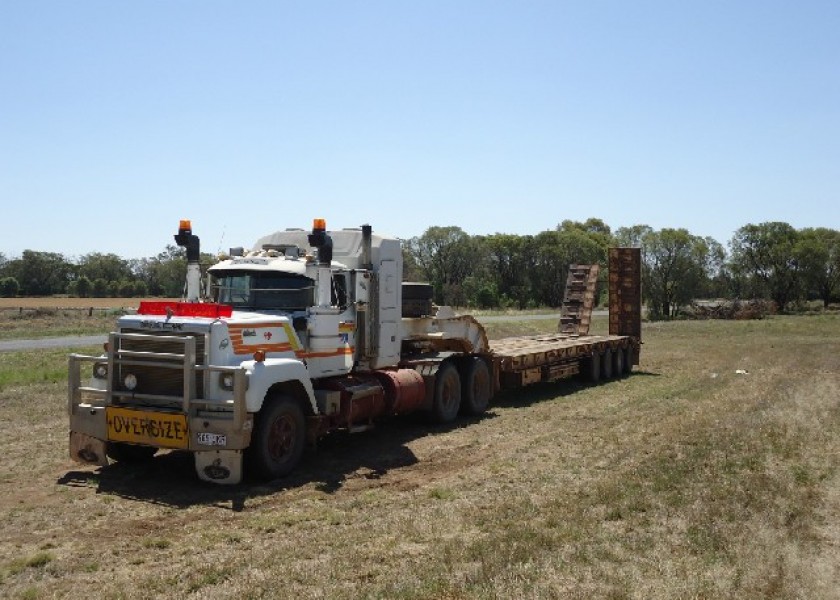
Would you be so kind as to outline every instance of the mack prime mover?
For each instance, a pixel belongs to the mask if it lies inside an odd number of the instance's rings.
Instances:
[[[594,382],[626,374],[639,360],[640,340],[639,250],[610,248],[610,335],[587,334],[597,279],[597,266],[571,266],[558,334],[510,338],[489,343],[482,325],[473,318],[433,304],[430,285],[402,282],[402,253],[400,240],[374,234],[370,226],[328,232],[322,219],[316,219],[312,230],[283,230],[259,239],[252,251],[236,248],[208,270],[205,291],[199,264],[199,240],[188,221],[182,221],[175,239],[187,252],[187,281],[182,302],[142,302],[137,313],[121,317],[101,356],[69,355],[70,455],[79,462],[101,465],[150,457],[160,449],[191,451],[200,480],[236,485],[245,471],[262,480],[288,475],[300,461],[305,445],[333,431],[363,431],[385,416],[425,411],[437,422],[451,422],[460,414],[481,415],[499,390],[579,375]]]

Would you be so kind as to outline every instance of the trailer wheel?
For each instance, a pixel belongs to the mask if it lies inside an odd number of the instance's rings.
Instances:
[[[490,372],[486,361],[478,357],[471,357],[465,364],[463,372],[461,399],[461,412],[470,415],[480,415],[486,411],[491,398],[491,381]]]
[[[602,379],[607,380],[613,378],[613,354],[611,349],[607,348],[602,355],[601,366],[601,371]]]
[[[624,364],[625,356],[625,352],[624,348],[617,348],[613,354],[613,370],[614,376],[619,378],[625,376],[625,368]]]
[[[444,362],[438,370],[435,378],[434,399],[432,413],[435,420],[440,423],[447,423],[453,421],[457,416],[461,401],[461,383],[459,374],[454,364],[450,362]]]
[[[267,399],[256,420],[251,444],[246,453],[249,466],[254,475],[262,479],[275,479],[289,474],[298,464],[303,454],[305,437],[305,425],[304,416],[300,406],[293,398],[285,395],[274,395]]]
[[[600,379],[600,373],[601,359],[596,350],[590,357],[585,360],[585,376],[586,380],[593,384],[598,382]]]
[[[633,346],[629,345],[624,348],[624,374],[628,375],[632,372],[633,364]]]
[[[118,462],[139,462],[151,459],[157,453],[157,448],[148,446],[137,445],[119,442],[107,442],[106,447],[106,453],[109,458]]]

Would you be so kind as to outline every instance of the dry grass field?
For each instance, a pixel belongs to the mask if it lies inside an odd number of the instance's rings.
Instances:
[[[98,309],[137,308],[142,299],[138,298],[84,298],[57,296],[46,297],[0,298],[0,310],[7,310],[23,308],[25,310],[42,308],[43,309],[86,309],[91,307]]]
[[[91,298],[46,297],[42,298],[0,298],[0,340],[9,339],[33,339],[47,337],[75,336],[105,333],[111,330],[118,315],[137,309],[142,299],[128,298]]]
[[[81,467],[68,460],[65,406],[65,351],[0,353],[0,441],[4,466],[0,480],[0,597],[9,598],[624,598],[838,598],[840,573],[840,316],[780,317],[750,322],[681,322],[646,325],[642,364],[631,377],[591,388],[572,382],[503,394],[484,418],[440,428],[416,419],[395,419],[366,434],[331,437],[309,452],[300,471],[288,480],[223,488],[197,482],[189,456],[172,452],[135,466]],[[492,325],[492,336],[515,333],[513,325]],[[527,323],[528,329],[553,327],[550,320]]]

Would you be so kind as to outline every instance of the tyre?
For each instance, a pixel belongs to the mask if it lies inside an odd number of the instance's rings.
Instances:
[[[624,349],[624,374],[628,375],[632,372],[633,364],[633,347],[629,345]]]
[[[624,362],[626,354],[624,348],[618,348],[613,351],[613,372],[615,377],[623,377],[625,373],[625,369]]]
[[[305,424],[303,412],[298,402],[289,396],[275,395],[268,398],[257,416],[250,446],[246,453],[249,468],[252,474],[261,479],[270,480],[288,475],[299,463],[303,454],[305,438]]]
[[[492,384],[490,370],[486,361],[478,357],[472,357],[467,360],[462,371],[461,412],[468,415],[482,415],[487,409],[492,395]]]
[[[583,378],[590,383],[598,383],[600,379],[601,356],[596,351],[589,358],[585,359],[583,365],[584,369]]]
[[[148,446],[137,445],[119,442],[108,442],[106,445],[106,453],[109,458],[118,462],[139,462],[150,459],[157,453],[157,448]]]
[[[607,348],[601,356],[601,375],[602,379],[607,380],[613,378],[613,353],[611,349]]]
[[[457,368],[450,362],[444,362],[438,370],[435,379],[434,395],[432,413],[434,420],[439,423],[447,423],[453,421],[457,416],[461,401],[461,383]]]

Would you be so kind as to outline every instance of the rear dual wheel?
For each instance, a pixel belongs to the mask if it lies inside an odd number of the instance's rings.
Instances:
[[[633,365],[634,351],[632,346],[629,345],[623,349],[624,357],[624,366],[623,373],[628,376],[632,371]]]
[[[584,376],[589,382],[594,383],[604,380],[620,377],[630,373],[632,366],[632,348],[630,346],[623,348],[607,349],[602,353],[594,352],[593,355],[584,362]]]
[[[461,403],[462,393],[461,379],[457,369],[452,362],[443,362],[435,375],[432,415],[435,421],[439,423],[447,423],[452,421],[457,417]]]
[[[601,376],[601,359],[599,354],[596,352],[585,361],[585,377],[588,382],[593,383],[599,383]]]
[[[613,375],[613,353],[611,349],[607,348],[601,355],[601,378],[605,380],[611,379]]]
[[[613,353],[613,372],[615,377],[623,377],[625,373],[625,352],[624,348],[616,348]]]
[[[476,416],[482,414],[487,410],[492,394],[492,384],[489,366],[485,360],[479,357],[471,357],[463,364],[462,377],[461,412],[468,415]]]

